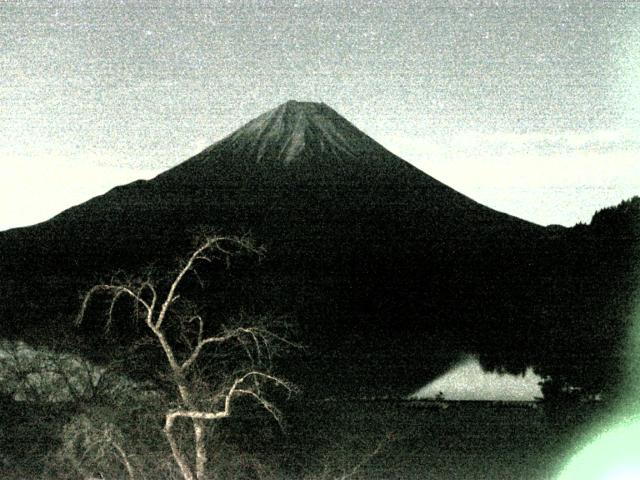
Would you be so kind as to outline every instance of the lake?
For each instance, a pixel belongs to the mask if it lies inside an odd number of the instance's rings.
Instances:
[[[551,478],[593,420],[604,417],[604,404],[594,403],[554,406],[528,402],[431,401],[363,400],[306,401],[298,398],[283,407],[287,427],[284,435],[271,418],[263,414],[253,417],[238,407],[233,418],[217,423],[210,437],[211,467],[222,478],[262,480],[397,479],[450,479],[534,480]],[[0,416],[0,477],[4,478],[40,478],[41,459],[57,444],[58,431],[74,411],[54,405],[42,407],[16,403],[12,412],[6,407]],[[18,464],[22,475],[15,477]]]
[[[298,465],[303,469],[291,472],[291,478],[335,478],[350,473],[360,464],[352,478],[381,479],[545,479],[553,477],[559,466],[575,446],[576,442],[593,420],[604,414],[603,405],[593,403],[576,404],[572,406],[553,406],[530,402],[485,402],[463,401],[442,403],[423,401],[319,401],[304,404],[300,402],[288,415],[289,432],[280,446],[283,464]],[[325,474],[308,474],[321,471]]]

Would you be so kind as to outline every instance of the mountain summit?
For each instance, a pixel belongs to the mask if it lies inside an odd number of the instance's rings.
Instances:
[[[300,342],[308,346],[302,358],[290,359],[282,366],[288,376],[308,389],[324,395],[341,391],[410,393],[443,371],[464,354],[478,354],[487,367],[518,372],[526,364],[543,365],[563,355],[579,355],[567,345],[591,345],[596,337],[612,343],[623,336],[612,319],[600,332],[587,319],[614,315],[597,303],[607,289],[595,274],[583,283],[576,251],[599,251],[591,232],[547,229],[485,207],[436,180],[385,149],[324,104],[291,101],[265,113],[193,157],[153,179],[118,187],[36,226],[0,233],[0,257],[3,262],[3,281],[0,285],[0,335],[53,345],[63,332],[78,336],[72,321],[79,307],[78,295],[100,279],[119,271],[137,273],[153,265],[157,271],[173,267],[171,260],[191,249],[194,234],[204,228],[231,235],[249,234],[269,252],[259,265],[240,263],[229,277],[215,276],[205,291],[197,290],[204,314],[217,319],[242,311],[291,318],[297,324]],[[106,346],[94,332],[75,346],[89,356],[104,358]],[[132,341],[135,334],[128,325],[111,329],[120,344]],[[603,265],[623,265],[618,248]],[[576,330],[583,332],[580,342],[570,342]],[[604,365],[605,353],[594,360]],[[545,333],[556,332],[551,341]]]
[[[405,207],[404,215],[439,216],[433,221],[436,228],[449,226],[459,229],[459,222],[440,221],[447,216],[475,217],[476,221],[465,225],[502,223],[514,228],[537,228],[530,223],[489,209],[450,188],[392,153],[361,131],[330,107],[322,103],[288,101],[256,118],[180,165],[164,173],[149,184],[161,185],[162,190],[172,190],[177,187],[200,191],[216,184],[225,185],[224,193],[220,193],[217,199],[236,205],[246,204],[247,196],[256,195],[255,204],[276,206],[286,197],[298,196],[298,204],[307,200],[312,205],[320,200],[329,203],[343,201],[342,208],[359,209],[392,205]],[[176,194],[175,201],[181,203],[184,199],[184,193]],[[499,223],[484,217],[500,218]],[[245,225],[255,231],[255,225]],[[208,192],[203,192],[208,203]]]
[[[210,159],[224,155],[228,158],[252,163],[275,168],[303,163],[309,161],[335,167],[344,166],[348,164],[358,165],[367,162],[381,162],[384,158],[395,157],[396,162],[405,163],[361,131],[334,110],[323,103],[299,102],[291,100],[259,116],[223,139],[215,143],[196,156],[200,160]]]
[[[311,154],[355,159],[361,151],[371,148],[371,140],[331,108],[321,103],[289,101],[256,118],[225,139],[241,152],[255,151],[257,162],[273,163],[278,162],[286,164]]]

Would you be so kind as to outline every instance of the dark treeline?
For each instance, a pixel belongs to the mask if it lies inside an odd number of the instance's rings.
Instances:
[[[629,340],[634,319],[633,310],[640,284],[640,197],[635,197],[618,205],[596,212],[589,225],[580,224],[568,229],[561,229],[542,242],[539,254],[530,259],[537,283],[536,294],[514,317],[520,330],[508,330],[504,339],[487,338],[483,343],[481,362],[489,368],[516,372],[528,365],[533,365],[538,373],[549,380],[543,387],[544,397],[551,397],[574,387],[580,387],[586,395],[603,393],[617,395],[626,366]]]

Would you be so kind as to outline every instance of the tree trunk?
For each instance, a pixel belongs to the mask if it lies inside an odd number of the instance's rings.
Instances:
[[[205,437],[206,431],[205,420],[193,419],[195,441],[196,459],[196,480],[206,480],[206,465],[207,461],[206,442]]]
[[[174,459],[178,465],[183,476],[184,480],[196,480],[196,477],[194,476],[187,460],[183,454],[178,444],[173,436],[172,428],[173,428],[173,418],[167,415],[164,431],[170,445]]]
[[[127,471],[130,480],[135,480],[136,478],[135,472],[124,449],[117,442],[113,442],[114,447],[121,457],[123,463]]]

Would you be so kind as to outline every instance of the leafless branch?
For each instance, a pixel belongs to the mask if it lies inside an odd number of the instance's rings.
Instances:
[[[182,303],[184,312],[176,315],[174,306],[171,317],[179,322],[179,338],[187,349],[185,358],[180,362],[177,354],[185,354],[174,349],[163,327],[169,316],[169,312],[180,296],[178,292],[185,277],[191,272],[203,284],[196,270],[196,264],[223,260],[227,262],[234,254],[245,251],[261,255],[263,250],[255,247],[248,238],[213,236],[208,238],[193,251],[175,275],[162,299],[157,287],[149,280],[96,285],[85,296],[76,323],[81,324],[92,295],[102,292],[112,295],[108,311],[107,328],[112,322],[117,301],[124,296],[131,297],[136,308],[141,307],[144,311],[145,323],[162,349],[169,367],[171,381],[177,389],[180,407],[166,413],[164,431],[173,455],[183,477],[187,480],[203,480],[206,461],[204,422],[217,420],[230,415],[233,399],[240,396],[248,396],[256,400],[280,425],[281,421],[280,411],[263,395],[262,383],[270,383],[291,392],[292,387],[281,379],[258,369],[267,360],[271,359],[273,342],[295,347],[294,343],[262,326],[241,326],[233,328],[222,328],[218,335],[205,336],[205,321],[195,308],[189,311],[189,303]],[[204,404],[194,367],[207,344],[221,344],[237,342],[245,351],[252,365],[252,370],[235,377],[226,390],[211,398],[218,409],[203,408]],[[173,423],[180,418],[190,419],[193,428],[195,444],[195,465],[190,462],[173,434]],[[194,344],[194,330],[188,327],[194,323],[196,328]]]
[[[143,298],[132,291],[129,287],[121,285],[100,284],[91,288],[84,297],[81,309],[76,319],[76,325],[80,325],[83,321],[86,310],[92,297],[99,292],[105,292],[113,294],[108,314],[107,327],[108,328],[112,320],[113,311],[115,303],[120,296],[126,295],[132,298],[136,304],[141,304],[146,310],[148,315],[151,315],[153,311],[151,305],[146,302]]]
[[[375,449],[368,454],[363,457],[350,471],[345,473],[341,476],[335,480],[345,480],[349,479],[353,477],[366,465],[377,455],[378,455],[384,446],[387,441],[386,439],[382,439],[378,444]]]

